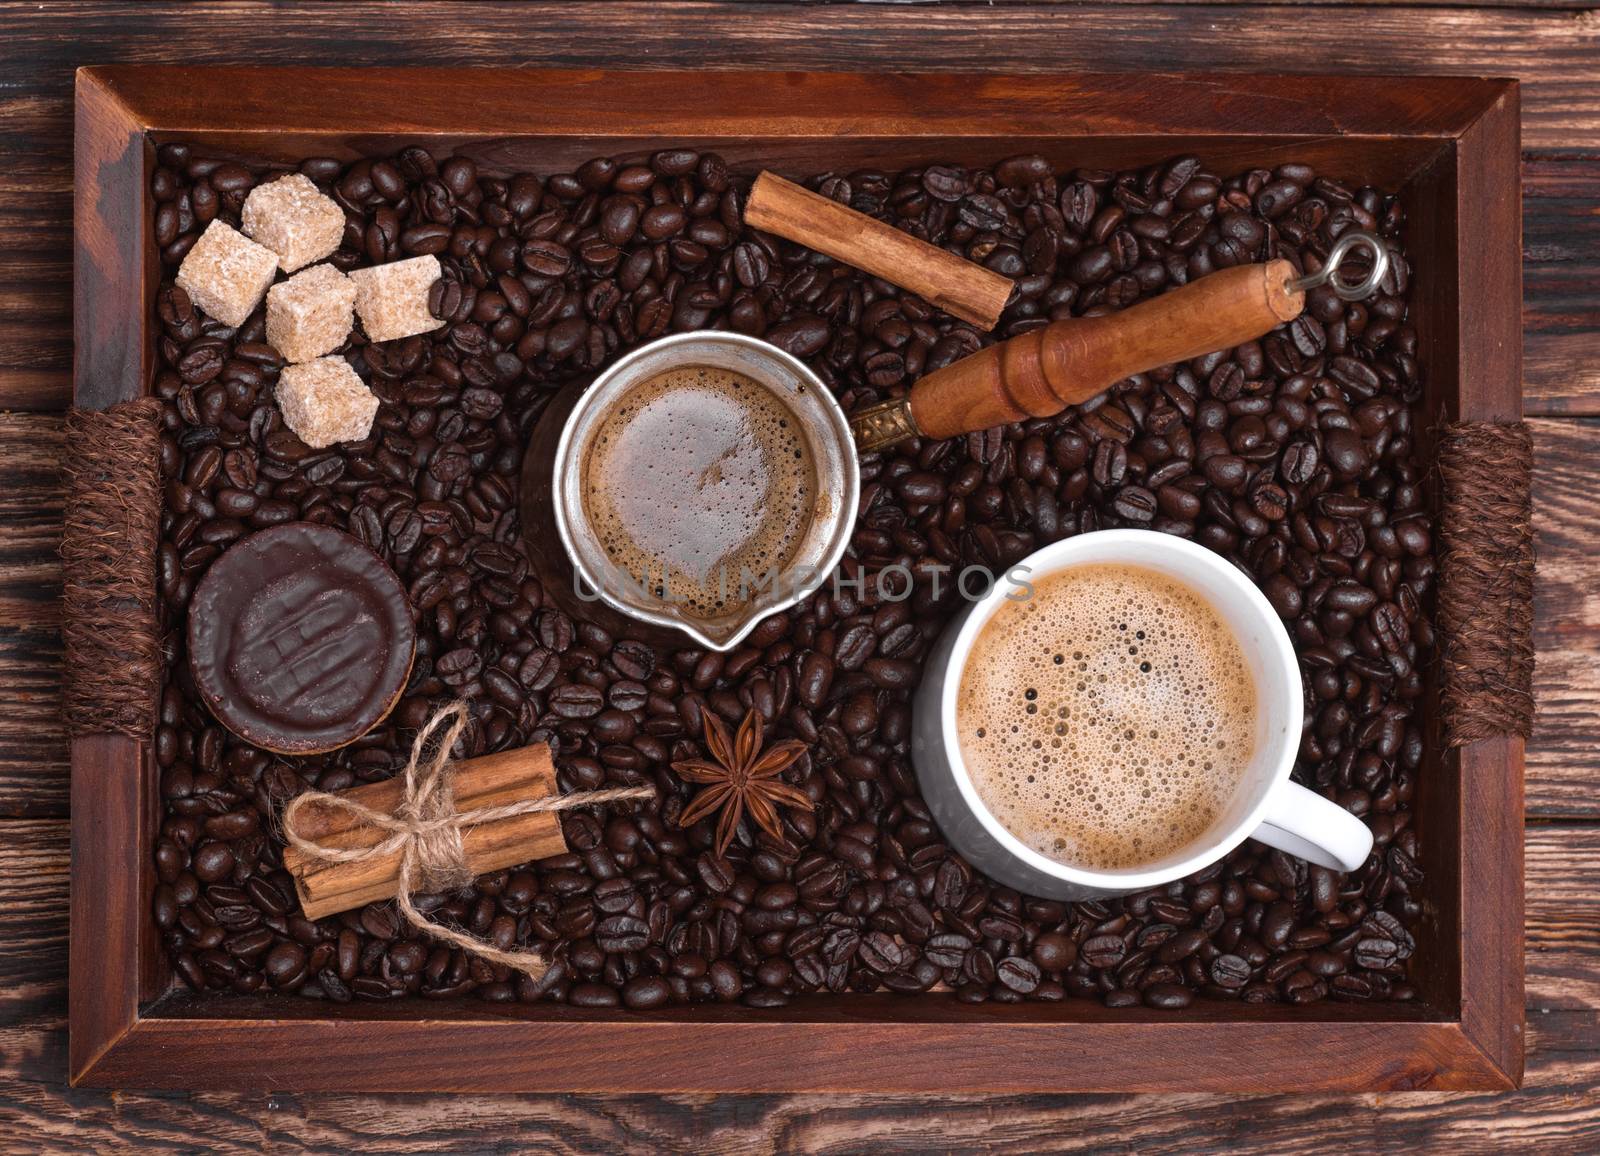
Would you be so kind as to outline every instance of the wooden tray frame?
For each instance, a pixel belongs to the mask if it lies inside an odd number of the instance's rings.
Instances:
[[[1523,1059],[1523,742],[1496,738],[1449,751],[1435,734],[1416,800],[1430,903],[1419,938],[1418,1004],[1255,1008],[1200,1000],[1181,1014],[1106,1009],[1089,1002],[970,1006],[940,997],[815,996],[772,1011],[717,1007],[642,1013],[460,1003],[324,1004],[273,998],[195,998],[175,984],[149,914],[160,791],[147,744],[98,735],[73,740],[69,1065],[73,1084],[172,1088],[415,1091],[1324,1091],[1511,1088],[1520,1084]],[[1064,165],[1128,166],[1192,150],[1223,170],[1304,158],[1333,175],[1405,188],[1430,419],[1517,420],[1521,415],[1519,119],[1516,81],[1435,77],[1031,75],[286,69],[116,66],[79,69],[76,90],[75,402],[94,409],[147,392],[155,351],[152,300],[158,277],[147,177],[159,142],[176,139],[262,161],[377,153],[407,142],[469,154],[489,169],[553,172],[587,156],[689,142],[718,149],[742,172],[766,165],[792,173],[951,159],[972,163],[1035,150]]]

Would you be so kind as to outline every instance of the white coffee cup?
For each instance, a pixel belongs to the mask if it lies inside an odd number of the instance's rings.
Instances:
[[[1255,752],[1230,801],[1205,835],[1149,863],[1127,870],[1091,870],[1060,863],[1028,847],[996,819],[977,793],[963,760],[957,730],[957,697],[962,672],[979,632],[1007,599],[1022,594],[1017,583],[1003,577],[950,624],[931,653],[914,702],[912,754],[924,798],[946,839],[978,870],[1027,894],[1059,899],[1082,899],[1128,894],[1179,879],[1217,861],[1249,837],[1332,870],[1353,871],[1362,865],[1373,847],[1370,829],[1349,812],[1289,779],[1302,734],[1304,707],[1300,667],[1283,623],[1254,583],[1225,559],[1189,541],[1153,531],[1118,529],[1085,534],[1052,543],[1026,558],[1010,573],[1032,584],[1058,571],[1090,564],[1129,565],[1161,573],[1202,596],[1237,637],[1258,692]]]

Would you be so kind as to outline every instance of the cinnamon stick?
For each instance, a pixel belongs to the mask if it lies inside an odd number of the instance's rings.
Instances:
[[[398,851],[361,862],[337,863],[318,860],[289,845],[284,851],[284,867],[293,875],[305,917],[313,919],[396,896],[402,852]],[[558,790],[549,746],[538,744],[452,764],[456,810],[463,812],[555,795]],[[462,841],[468,866],[476,875],[568,851],[556,812],[536,812],[476,825],[462,832]],[[322,845],[339,849],[368,848],[381,843],[389,834],[342,811],[312,803],[297,815],[294,833]],[[404,796],[404,780],[397,778],[356,788],[342,794],[377,811],[393,814]]]
[[[1011,279],[946,251],[766,171],[761,172],[754,185],[743,215],[747,224],[804,245],[909,290],[949,314],[987,330],[993,329],[1014,287]]]

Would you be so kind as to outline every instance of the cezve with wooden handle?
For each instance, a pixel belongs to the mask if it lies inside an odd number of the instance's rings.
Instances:
[[[921,378],[906,396],[858,412],[850,421],[860,449],[866,453],[911,437],[945,438],[1034,417],[1050,416],[1101,393],[1115,382],[1152,368],[1245,343],[1298,316],[1304,308],[1305,292],[1290,284],[1299,274],[1286,259],[1219,270],[1187,285],[1113,314],[1054,322],[987,348]]]
[[[1305,309],[1305,290],[1327,283],[1345,301],[1366,297],[1386,275],[1388,256],[1382,239],[1351,229],[1339,237],[1316,272],[1304,277],[1285,259],[1225,269],[1123,311],[1096,317],[1057,321],[988,348],[921,378],[905,396],[859,411],[850,421],[859,450],[869,452],[912,437],[947,438],[1033,417],[1047,417],[1085,401],[1133,374],[1248,342],[1297,317]],[[746,223],[816,250],[897,284],[970,324],[989,331],[997,322],[1011,292],[1010,282],[998,274],[766,171],[754,183],[745,213]],[[1356,284],[1336,277],[1341,262],[1355,247],[1367,250],[1371,270]]]

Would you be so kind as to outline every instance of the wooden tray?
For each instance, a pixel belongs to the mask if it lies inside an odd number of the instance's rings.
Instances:
[[[1504,1089],[1520,1083],[1523,1052],[1522,740],[1496,737],[1449,752],[1436,734],[1419,780],[1417,806],[1429,906],[1418,932],[1418,1004],[1261,1007],[1201,1001],[1178,1013],[1107,1009],[1089,1002],[971,1006],[933,996],[809,996],[779,1010],[695,1006],[650,1013],[459,1003],[342,1006],[274,998],[195,998],[174,981],[150,914],[159,782],[146,745],[116,736],[81,737],[72,743],[71,1081],[83,1085],[230,1089],[670,1091],[823,1090],[916,1091]],[[559,172],[590,156],[687,142],[715,149],[744,174],[766,165],[793,174],[870,165],[897,168],[941,158],[981,165],[1018,152],[1040,152],[1059,166],[1127,167],[1193,151],[1219,172],[1302,159],[1337,177],[1405,190],[1428,419],[1520,419],[1519,95],[1515,81],[1448,78],[1031,75],[1027,76],[267,69],[112,66],[79,70],[76,115],[75,403],[94,409],[146,393],[156,352],[152,302],[158,275],[148,177],[158,143],[180,139],[211,152],[261,161],[387,153],[406,143],[471,155],[486,170]]]

